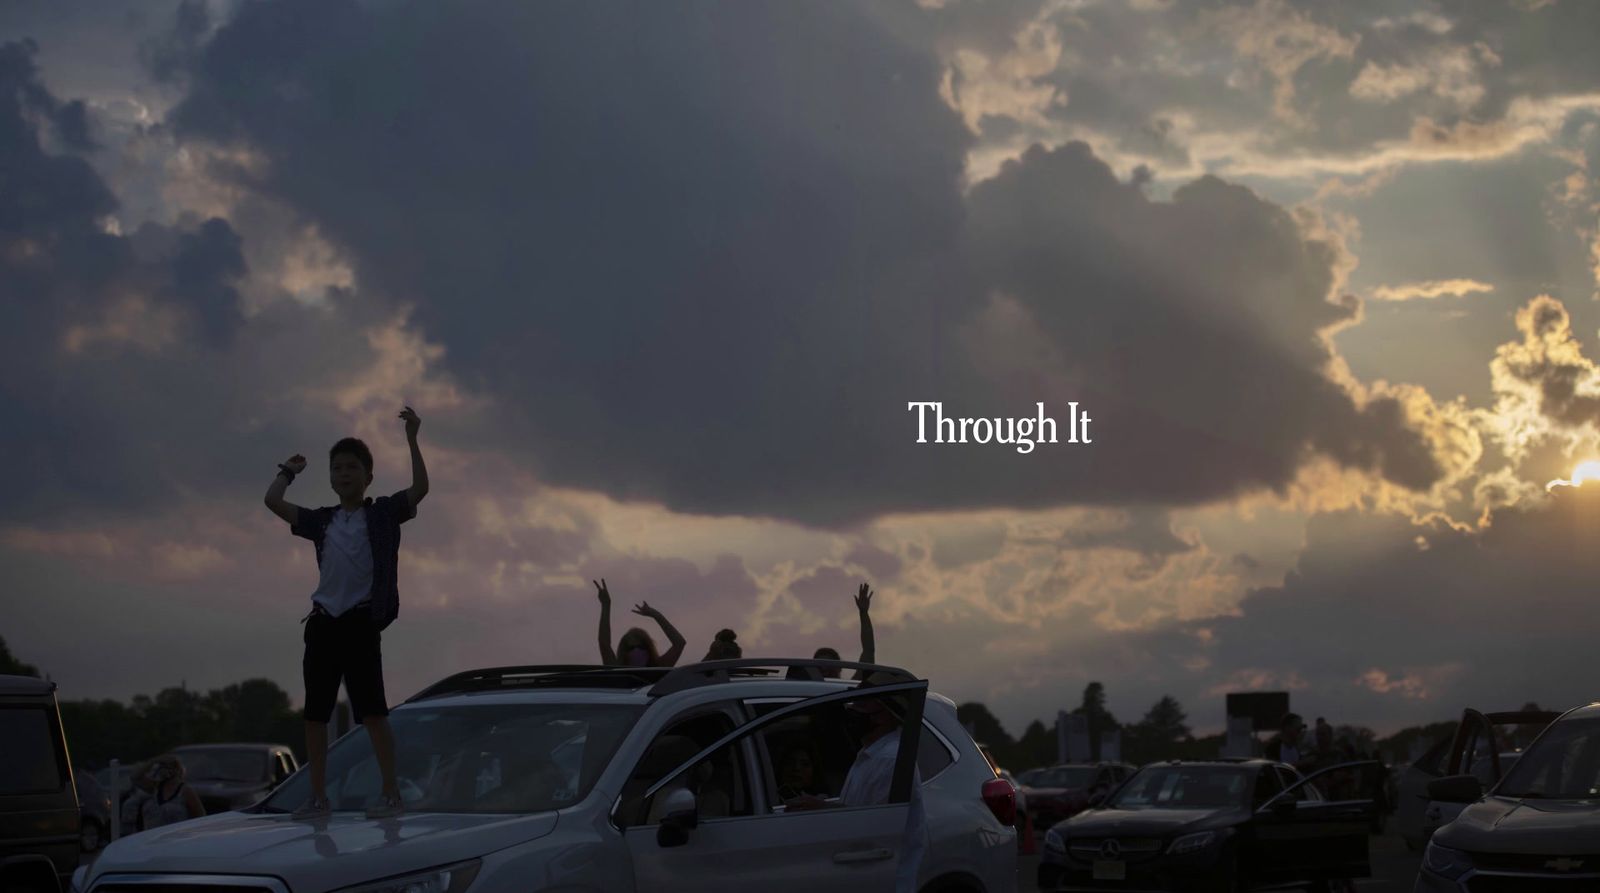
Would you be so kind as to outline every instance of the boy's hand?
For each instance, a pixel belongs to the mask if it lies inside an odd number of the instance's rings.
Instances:
[[[307,464],[306,458],[303,455],[297,454],[290,458],[283,464],[290,468],[296,475],[304,471]]]
[[[599,581],[592,581],[597,589],[597,596],[602,606],[609,607],[611,601],[609,592],[603,579]]]
[[[633,608],[633,612],[639,615],[659,620],[662,616],[660,612],[648,605],[648,602],[643,602]]]
[[[869,612],[871,600],[874,593],[870,589],[868,584],[864,582],[860,586],[857,594],[854,599],[856,605],[859,611],[863,613]]]
[[[420,418],[417,414],[410,406],[406,406],[399,415],[400,418],[405,420],[405,431],[408,438],[415,438],[420,427],[421,422]]]

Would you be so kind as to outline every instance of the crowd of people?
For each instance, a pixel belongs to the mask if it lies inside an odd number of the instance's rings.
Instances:
[[[1344,764],[1371,761],[1374,765],[1329,773],[1319,785],[1331,800],[1374,799],[1380,816],[1389,812],[1387,774],[1377,750],[1365,750],[1349,735],[1337,737],[1333,726],[1323,717],[1317,717],[1314,728],[1308,737],[1306,723],[1299,714],[1289,713],[1282,718],[1279,731],[1266,744],[1264,753],[1267,758],[1292,765],[1305,776]]]
[[[614,649],[611,643],[611,596],[606,580],[593,580],[600,606],[598,641],[601,663],[607,666],[671,667],[677,664],[687,644],[685,638],[659,610],[642,601],[633,608],[633,613],[653,620],[659,625],[669,644],[667,651],[661,652],[649,632],[639,627],[631,627],[619,638]],[[875,659],[875,639],[869,611],[874,594],[868,583],[862,582],[853,598],[859,617],[861,648],[860,663],[873,663]],[[724,628],[716,633],[702,661],[736,660],[743,656],[735,630]],[[841,661],[840,653],[832,647],[818,647],[812,659]],[[841,674],[838,668],[829,668],[824,675],[837,679]]]

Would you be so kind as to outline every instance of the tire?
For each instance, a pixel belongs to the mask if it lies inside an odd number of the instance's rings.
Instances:
[[[1220,866],[1207,888],[1218,893],[1238,893],[1246,889],[1240,870],[1238,855],[1235,850],[1224,855],[1221,861]]]

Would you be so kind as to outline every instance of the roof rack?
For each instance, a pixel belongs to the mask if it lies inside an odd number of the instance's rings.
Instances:
[[[667,668],[570,664],[553,665],[528,665],[475,669],[454,674],[434,683],[407,699],[406,703],[449,694],[517,687],[545,686],[562,687],[588,687],[638,689],[654,682],[671,673]]]
[[[917,679],[915,675],[901,668],[868,663],[800,658],[752,658],[746,659],[701,662],[672,669],[650,688],[650,697],[658,697],[702,686],[726,682],[733,676],[774,675],[778,669],[785,669],[785,678],[809,681],[825,681],[824,670],[862,670],[864,675],[883,673],[895,678],[886,681],[909,681]],[[852,681],[839,678],[841,682]]]

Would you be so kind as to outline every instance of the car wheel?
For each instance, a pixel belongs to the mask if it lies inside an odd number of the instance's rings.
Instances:
[[[92,819],[87,819],[82,822],[80,834],[80,847],[85,852],[95,852],[104,844],[104,834],[99,822]]]
[[[1219,863],[1219,867],[1208,888],[1218,893],[1237,893],[1246,889],[1246,885],[1242,881],[1237,851],[1225,853]]]

